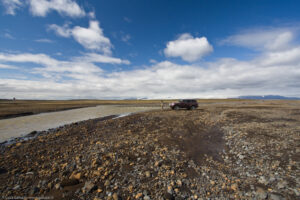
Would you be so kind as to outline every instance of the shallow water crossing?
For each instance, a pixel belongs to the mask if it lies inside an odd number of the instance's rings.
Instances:
[[[33,131],[41,131],[46,130],[75,122],[91,119],[102,117],[110,115],[121,115],[149,110],[156,109],[156,107],[140,107],[136,106],[114,105],[100,105],[100,106],[84,108],[56,112],[44,113],[33,115],[14,118],[8,119],[0,120],[0,143],[11,138],[19,137],[27,134]]]

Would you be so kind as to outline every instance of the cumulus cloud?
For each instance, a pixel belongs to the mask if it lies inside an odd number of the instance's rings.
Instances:
[[[213,48],[209,43],[206,37],[199,37],[201,38],[195,37],[195,38],[188,33],[187,33],[180,35],[178,39],[167,43],[167,47],[164,50],[165,55],[168,57],[180,57],[184,60],[190,62],[192,62],[200,59],[204,56],[212,52]]]
[[[294,38],[295,34],[294,30],[285,28],[269,29],[265,28],[267,29],[247,30],[242,32],[238,34],[230,36],[227,38],[221,41],[221,44],[240,46],[258,50],[267,50],[271,51],[282,50],[290,47],[291,43],[291,42]]]
[[[71,58],[70,60],[58,60],[44,54],[12,54],[0,53],[0,61],[3,68],[7,68],[12,64],[35,63],[36,65],[28,75],[29,77],[33,73],[41,75],[43,77],[29,80],[14,78],[0,78],[0,96],[4,98],[9,98],[13,97],[20,98],[60,99],[73,98],[128,98],[132,97],[141,98],[221,98],[234,97],[248,95],[261,95],[274,94],[286,96],[296,96],[300,97],[300,46],[293,41],[289,41],[294,45],[288,45],[283,48],[264,47],[262,52],[259,51],[257,56],[250,60],[241,60],[233,58],[222,58],[218,60],[210,62],[201,62],[201,64],[178,64],[169,61],[157,62],[153,60],[151,65],[132,70],[109,72],[105,71],[98,66],[102,63],[123,64],[129,64],[129,61],[95,53],[84,53],[80,56]],[[189,34],[177,39],[186,40],[192,38]],[[292,30],[294,39],[296,36]]]
[[[27,0],[29,1],[30,9],[31,13],[36,16],[40,16],[43,17],[47,15],[51,10],[56,11],[61,15],[63,15],[71,17],[81,17],[85,16],[85,12],[75,1],[71,0]]]
[[[266,52],[249,61],[243,61],[232,58],[225,58],[212,62],[205,62],[201,64],[192,64],[181,65],[168,61],[159,62],[143,68],[128,71],[106,72],[103,71],[92,63],[106,59],[93,54],[82,55],[86,60],[82,59],[67,61],[58,61],[44,54],[34,55],[27,54],[23,55],[6,55],[0,54],[0,61],[5,62],[11,61],[18,62],[30,62],[41,63],[42,66],[34,69],[34,73],[44,73],[45,79],[35,80],[0,79],[1,90],[0,95],[6,98],[14,96],[18,98],[98,98],[127,98],[132,97],[141,98],[145,97],[150,98],[220,98],[235,97],[243,95],[256,95],[277,94],[287,96],[300,96],[300,46],[295,48],[282,51],[278,51],[276,56]],[[60,76],[69,77],[67,79]]]
[[[64,37],[68,37],[72,36],[77,42],[81,44],[84,48],[92,50],[97,50],[102,52],[105,54],[111,54],[111,51],[112,45],[109,39],[110,38],[105,37],[103,31],[100,26],[98,21],[94,20],[91,20],[88,28],[86,28],[78,26],[72,27],[74,28],[69,28],[69,25],[65,24],[64,26],[59,26],[55,24],[49,25],[47,29],[52,30],[58,35]]]
[[[15,11],[20,8],[24,5],[29,5],[29,8],[32,15],[36,16],[45,17],[49,12],[53,11],[57,11],[60,15],[72,17],[82,17],[86,15],[84,9],[79,6],[74,0],[1,0],[2,3],[6,9],[6,13],[11,15],[15,15],[16,13]]]
[[[47,55],[43,54],[32,54],[28,53],[24,54],[10,54],[0,53],[0,61],[8,63],[33,63],[41,65],[32,69],[31,73],[38,74],[42,75],[45,78],[59,80],[61,80],[65,78],[72,79],[88,81],[94,80],[98,80],[98,76],[103,73],[103,70],[94,63],[123,64],[127,64],[131,63],[127,60],[121,60],[121,59],[97,54],[93,53],[89,54],[85,54],[79,57],[75,57],[70,60],[65,61],[57,60]],[[10,65],[2,64],[1,63],[0,68],[13,69]]]
[[[15,11],[20,8],[23,4],[20,0],[3,0],[1,1],[3,5],[6,9],[6,14],[13,15],[17,14],[15,12]]]

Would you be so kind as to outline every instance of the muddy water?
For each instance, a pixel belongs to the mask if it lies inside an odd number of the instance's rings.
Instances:
[[[47,130],[51,128],[55,128],[67,124],[84,120],[90,119],[112,115],[122,115],[131,113],[135,112],[139,112],[148,110],[155,109],[155,107],[141,107],[113,105],[102,105],[100,106],[92,107],[76,109],[64,111],[45,113],[27,116],[8,119],[0,120],[0,143],[11,138],[18,137],[29,133],[33,131],[40,131]]]

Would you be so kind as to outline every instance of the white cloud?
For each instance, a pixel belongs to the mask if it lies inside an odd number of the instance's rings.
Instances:
[[[167,43],[167,46],[164,50],[165,55],[169,57],[180,57],[184,60],[190,62],[192,62],[200,59],[204,56],[212,52],[213,48],[209,43],[206,37],[194,38],[190,35],[190,34],[186,33],[179,36],[178,40],[171,41]]]
[[[40,16],[42,17],[46,16],[49,12],[53,10],[58,12],[61,15],[63,15],[71,17],[81,17],[85,16],[85,12],[75,1],[71,0],[27,0],[29,1],[30,9],[31,13],[36,16]]]
[[[121,38],[122,41],[127,43],[131,38],[132,37],[128,34],[124,34],[126,35],[122,35]]]
[[[109,39],[108,38],[104,36],[103,32],[99,25],[99,21],[90,21],[90,23],[89,28],[84,28],[79,26],[75,26],[72,31],[72,34],[75,40],[85,47],[85,48],[90,49],[99,50],[106,54],[110,54],[111,52],[111,48],[112,46]]]
[[[89,18],[91,19],[95,19],[96,17],[96,15],[94,11],[92,11],[88,13]]]
[[[123,17],[123,20],[128,23],[131,23],[133,21],[131,19],[127,17]]]
[[[229,37],[222,41],[221,40],[221,44],[223,44],[239,46],[250,48],[258,50],[269,50],[273,51],[277,50],[281,50],[289,48],[291,44],[291,42],[294,38],[295,34],[295,30],[291,29],[284,28],[270,29],[264,28],[266,29],[247,30],[235,35]]]
[[[154,59],[150,59],[149,62],[153,64],[156,64],[158,62]]]
[[[11,34],[7,33],[6,33],[2,36],[8,39],[15,39]]]
[[[109,98],[117,97],[122,98],[134,97],[139,98],[145,97],[152,98],[218,98],[235,97],[245,95],[258,95],[275,94],[287,96],[300,96],[300,46],[294,49],[277,52],[277,56],[263,56],[263,54],[249,61],[242,61],[232,58],[224,58],[214,62],[204,63],[200,65],[196,64],[181,65],[167,61],[156,63],[150,66],[134,70],[106,73],[92,63],[99,61],[104,62],[106,58],[93,54],[85,54],[81,57],[75,58],[70,61],[58,61],[46,55],[41,54],[35,55],[26,54],[22,55],[6,55],[0,54],[0,61],[4,62],[30,62],[41,63],[42,66],[34,69],[34,73],[42,74],[45,78],[40,80],[0,79],[1,90],[0,95],[6,98],[10,98],[14,96],[18,98]],[[279,57],[283,59],[273,59]],[[118,60],[111,59],[114,62]]]
[[[44,43],[53,43],[53,41],[49,39],[43,38],[39,39],[34,40],[37,42]]]
[[[130,61],[126,60],[121,60],[123,59],[108,56],[94,53],[85,53],[84,56],[80,57],[77,57],[73,60],[77,61],[81,61],[97,63],[102,63],[119,64],[126,64],[126,65],[130,64]]]
[[[6,14],[14,15],[16,14],[15,11],[16,10],[20,8],[23,4],[20,0],[2,0],[2,3],[3,5],[6,9]]]
[[[69,28],[69,27],[66,23],[64,26],[60,26],[53,24],[48,27],[51,30],[55,31],[56,34],[63,37],[68,37],[73,36],[74,39],[84,47],[87,49],[93,50],[97,50],[109,55],[111,52],[112,45],[109,39],[110,38],[105,37],[103,31],[99,25],[98,21],[93,20],[89,22],[89,27],[87,28],[76,26],[73,28]]]
[[[290,41],[295,45],[292,46],[288,45],[283,49],[266,48],[253,59],[245,61],[232,58],[224,58],[211,62],[202,62],[202,64],[190,64],[180,65],[169,61],[159,62],[154,62],[149,66],[142,66],[133,70],[110,72],[104,71],[97,65],[100,63],[125,64],[129,64],[129,61],[104,55],[100,55],[95,53],[86,53],[78,57],[71,58],[70,60],[58,60],[44,54],[10,54],[0,53],[0,61],[4,67],[11,64],[32,62],[38,65],[29,73],[36,73],[42,75],[42,78],[27,80],[16,78],[0,78],[0,96],[4,98],[29,98],[52,99],[79,98],[127,98],[131,97],[142,98],[221,98],[234,97],[248,95],[262,95],[273,94],[287,96],[296,96],[300,97],[300,46],[296,46],[294,41]],[[185,35],[182,39],[186,40],[191,36]]]
[[[43,54],[32,54],[28,53],[24,54],[8,54],[0,53],[0,61],[10,63],[33,63],[41,65],[40,67],[36,67],[32,69],[31,73],[39,74],[46,78],[50,79],[61,80],[65,78],[79,79],[87,81],[99,80],[98,76],[102,74],[103,70],[93,63],[125,64],[131,63],[127,60],[122,60],[118,58],[111,57],[97,54],[93,53],[85,54],[79,57],[75,57],[71,60],[63,61],[54,59],[47,55]],[[10,66],[3,63],[2,68],[7,68]]]
[[[57,65],[59,62],[56,60],[44,54],[32,54],[28,53],[22,54],[10,54],[0,53],[0,61],[9,62],[14,62],[21,63],[30,62],[39,64],[44,65]]]
[[[72,32],[72,30],[70,29],[68,24],[62,25],[64,26],[59,26],[55,24],[52,24],[48,26],[48,30],[53,30],[58,36],[65,37],[70,37]]]
[[[0,69],[17,69],[18,67],[11,65],[1,64],[0,62]]]

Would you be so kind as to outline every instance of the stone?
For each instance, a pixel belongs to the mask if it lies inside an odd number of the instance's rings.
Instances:
[[[16,147],[20,146],[21,145],[23,144],[20,142],[18,143],[16,143]]]
[[[260,177],[258,181],[258,182],[263,184],[266,185],[268,184],[268,182],[265,178],[264,176],[260,176]]]
[[[64,179],[61,183],[61,187],[71,186],[79,184],[79,181],[76,179]]]
[[[150,171],[146,171],[145,174],[147,178],[151,177],[151,175]]]
[[[182,185],[182,181],[181,180],[177,180],[176,183],[178,187],[181,187]]]
[[[96,187],[95,184],[94,184],[90,181],[86,181],[84,187],[82,189],[83,193],[89,193],[97,189],[97,185]]]
[[[151,198],[147,195],[145,195],[143,199],[146,200],[151,200]]]
[[[113,199],[115,200],[119,200],[119,197],[117,193],[114,193],[112,196]]]
[[[163,198],[166,200],[175,200],[175,197],[171,194],[169,192],[165,192],[167,193],[164,193]]]
[[[273,193],[271,194],[270,195],[269,199],[272,200],[282,200],[283,199],[280,195],[274,194]]]
[[[20,189],[20,185],[16,185],[13,189],[13,190],[17,190]]]
[[[232,184],[231,187],[232,190],[236,191],[238,189],[238,185],[236,184]]]
[[[29,195],[33,195],[39,192],[40,189],[38,187],[34,187],[30,190]]]
[[[173,190],[172,186],[169,185],[167,188],[167,192],[171,194],[173,193]]]
[[[98,188],[97,191],[97,193],[101,193],[103,190],[100,188]]]
[[[108,180],[106,180],[104,184],[104,186],[108,187],[110,185],[110,181]]]
[[[277,185],[277,186],[278,189],[282,189],[286,187],[287,186],[287,182],[285,181],[280,181]]]
[[[132,194],[133,190],[133,185],[129,185],[128,189],[130,193],[131,192]]]
[[[47,185],[48,189],[51,189],[53,185],[50,181]]]
[[[137,193],[135,197],[137,199],[138,199],[144,196],[143,195],[142,193]]]
[[[267,192],[263,189],[259,187],[258,187],[256,191],[256,195],[261,199],[266,199],[268,195],[267,196]]]
[[[54,187],[57,191],[58,190],[61,188],[61,184],[60,183],[57,183],[57,185],[56,183]]]
[[[82,174],[80,173],[72,173],[70,177],[70,179],[75,179],[80,180],[82,176]]]

